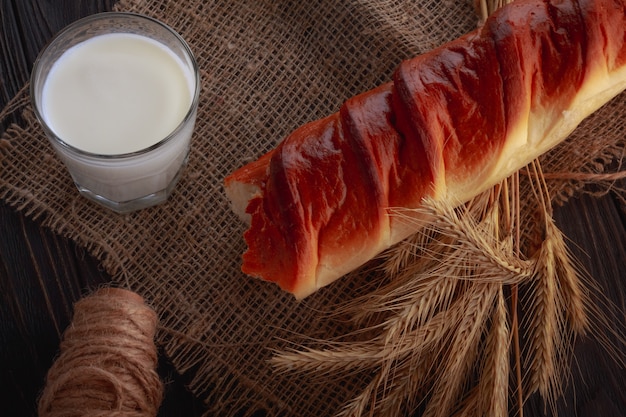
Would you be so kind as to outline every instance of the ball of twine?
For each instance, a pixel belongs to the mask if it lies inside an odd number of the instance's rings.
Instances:
[[[156,313],[145,304],[142,297],[133,292],[121,289],[105,288],[76,302],[72,323],[65,332],[60,347],[60,353],[47,374],[46,385],[39,400],[38,409],[39,417],[77,417],[88,416],[145,417],[157,415],[163,393],[163,385],[156,370],[158,355],[154,342],[157,323]]]

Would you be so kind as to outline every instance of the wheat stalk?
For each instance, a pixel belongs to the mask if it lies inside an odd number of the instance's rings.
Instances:
[[[442,366],[435,383],[433,395],[428,404],[424,416],[429,417],[446,417],[451,414],[468,377],[468,373],[478,354],[478,346],[484,327],[485,318],[493,304],[495,293],[495,285],[491,284],[477,283],[469,291],[471,300],[466,309],[466,314],[454,333],[449,350],[443,359]]]
[[[346,404],[337,417],[358,417],[364,415],[366,411],[370,410],[373,407],[372,402],[376,391],[382,377],[382,376],[379,372],[362,392]]]
[[[509,325],[509,315],[502,285],[497,291],[495,305],[492,311],[491,324],[487,334],[481,364],[478,383],[465,397],[453,417],[480,417],[484,416],[495,417],[505,417],[509,415],[508,411],[510,364],[510,345],[511,337]]]
[[[556,305],[562,303],[557,300],[557,287],[553,245],[550,241],[546,240],[539,255],[538,268],[533,284],[534,291],[529,299],[531,318],[527,326],[531,331],[529,346],[527,354],[525,367],[529,370],[528,386],[526,390],[529,394],[538,390],[542,396],[550,402],[558,383],[558,379],[556,359],[561,326],[559,312]]]
[[[508,417],[508,402],[509,386],[508,382],[510,370],[510,331],[508,317],[508,312],[502,286],[497,289],[496,305],[492,313],[490,330],[487,338],[478,388],[478,400],[475,407],[479,415],[495,417]]]
[[[584,286],[580,278],[582,274],[576,266],[570,252],[567,247],[563,234],[552,221],[546,223],[546,240],[550,241],[554,248],[554,253],[559,254],[555,258],[557,276],[566,301],[565,306],[570,325],[576,334],[583,335],[587,333],[590,326],[587,308],[591,303],[588,290]]]
[[[435,344],[441,340],[445,334],[453,332],[466,311],[466,305],[471,302],[472,294],[468,293],[459,298],[448,308],[442,310],[430,317],[428,321],[415,327],[415,310],[408,306],[406,315],[394,316],[382,327],[386,329],[375,338],[362,342],[338,342],[333,344],[326,342],[325,348],[303,348],[296,350],[278,352],[270,360],[278,370],[294,372],[315,372],[319,375],[332,374],[339,372],[364,370],[382,366],[385,362],[402,360],[408,355],[419,357],[422,352],[426,352],[437,349]]]
[[[513,280],[508,283],[519,282],[531,276],[533,267],[530,262],[525,262],[512,253],[513,241],[511,235],[505,240],[499,240],[494,237],[494,231],[496,226],[490,218],[491,212],[496,210],[494,205],[480,224],[470,215],[460,215],[453,205],[445,201],[438,201],[431,199],[425,199],[421,208],[414,210],[423,213],[431,220],[427,227],[446,237],[452,243],[438,242],[457,251],[452,258],[465,259],[472,259],[477,263],[491,264],[492,268],[483,268],[480,279],[487,279],[493,275],[498,282],[505,281],[505,276]],[[442,251],[434,251],[440,266]],[[401,216],[405,214],[401,211],[395,211],[396,215]]]
[[[490,15],[496,10],[506,4],[510,3],[513,0],[474,0],[474,6],[477,14],[479,18],[479,24],[482,24],[487,18]]]

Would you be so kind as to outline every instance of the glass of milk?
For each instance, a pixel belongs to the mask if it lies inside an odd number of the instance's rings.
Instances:
[[[187,43],[168,26],[149,17],[132,13],[108,12],[87,17],[68,26],[49,43],[36,60],[31,76],[30,93],[36,115],[57,154],[66,166],[80,193],[86,197],[119,213],[125,213],[164,202],[173,190],[187,163],[199,100],[200,78],[197,63]]]

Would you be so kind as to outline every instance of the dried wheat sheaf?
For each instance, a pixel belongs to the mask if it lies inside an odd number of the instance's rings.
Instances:
[[[336,315],[352,317],[360,330],[344,341],[324,341],[322,346],[279,351],[272,360],[277,370],[306,373],[324,379],[364,373],[370,376],[359,395],[349,401],[339,415],[347,417],[368,415],[391,416],[419,414],[426,416],[509,416],[511,403],[520,414],[524,403],[531,394],[538,392],[555,415],[555,400],[563,393],[575,338],[593,331],[589,318],[602,316],[590,300],[594,286],[576,265],[568,250],[564,237],[553,221],[551,200],[539,162],[535,161],[525,169],[461,207],[429,200],[419,210],[396,210],[391,214],[416,223],[416,235],[383,254],[380,265],[386,282],[341,307]],[[520,208],[520,186],[529,196]]]

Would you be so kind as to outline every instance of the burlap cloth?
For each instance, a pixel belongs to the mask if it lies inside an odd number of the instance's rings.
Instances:
[[[426,51],[475,28],[478,21],[470,0],[283,1],[233,0],[125,0],[116,9],[148,14],[169,24],[189,42],[199,62],[203,82],[197,124],[188,168],[171,198],[163,205],[127,215],[116,215],[79,196],[67,172],[55,156],[33,116],[26,96],[16,97],[13,110],[21,111],[23,123],[11,126],[0,141],[0,198],[54,230],[76,241],[99,259],[118,285],[127,286],[145,296],[158,311],[162,322],[157,341],[179,372],[189,379],[189,388],[208,405],[209,415],[230,416],[242,411],[267,410],[268,415],[321,416],[335,414],[362,383],[361,379],[312,381],[306,378],[274,373],[267,362],[273,350],[300,338],[332,338],[348,329],[326,318],[324,313],[340,300],[352,297],[369,274],[353,274],[299,303],[273,285],[252,279],[240,273],[240,256],[246,247],[241,237],[245,227],[230,210],[221,185],[225,174],[267,151],[298,125],[336,111],[346,98],[386,82],[400,60]],[[622,94],[586,121],[565,144],[544,157],[545,170],[601,172],[609,161],[623,154],[625,141],[626,95]],[[567,198],[573,187],[553,180],[558,198]]]

